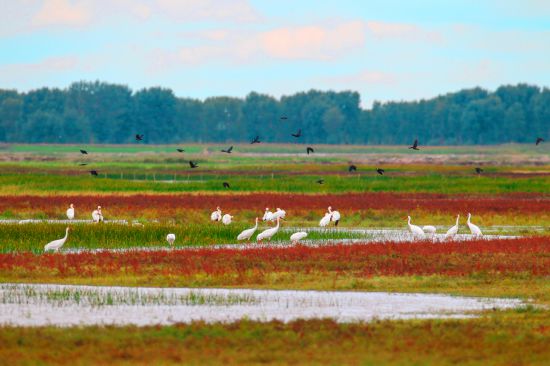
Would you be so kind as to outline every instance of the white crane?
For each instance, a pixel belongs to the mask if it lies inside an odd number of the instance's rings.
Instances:
[[[418,237],[423,238],[424,236],[424,232],[419,226],[413,225],[411,223],[411,218],[412,217],[408,216],[408,223],[409,229],[413,235],[414,237]]]
[[[175,234],[171,233],[169,233],[166,237],[166,239],[170,246],[172,246],[176,238]]]
[[[238,235],[237,240],[245,240],[249,241],[252,236],[257,229],[258,225],[258,217],[256,217],[255,220],[255,225],[253,228],[247,229],[243,231]]]
[[[277,224],[275,227],[268,229],[265,230],[256,236],[258,237],[256,238],[258,242],[262,241],[263,239],[267,239],[269,242],[273,236],[278,232],[280,223],[280,219],[277,219]]]
[[[103,222],[103,217],[101,209],[101,206],[98,206],[97,209],[92,212],[92,218],[95,223],[102,222]]]
[[[221,221],[222,217],[222,212],[219,206],[216,209],[216,211],[213,211],[211,214],[211,221],[213,221],[217,222]]]
[[[308,233],[306,232],[296,232],[290,236],[290,240],[292,243],[293,244],[297,244],[298,242],[306,237],[307,237]]]
[[[66,212],[67,217],[69,220],[73,220],[75,216],[74,204],[73,206],[72,202]]]
[[[66,229],[66,233],[64,237],[60,239],[56,240],[53,241],[45,245],[44,250],[44,251],[53,250],[56,252],[63,246],[66,241],[68,237],[68,232],[69,234],[70,229],[68,226]]]
[[[431,234],[433,236],[436,232],[437,230],[435,226],[430,225],[426,225],[422,227],[423,232],[429,234]]]
[[[483,235],[479,227],[476,225],[470,222],[471,216],[471,215],[469,212],[468,215],[467,224],[470,230],[472,235],[478,237]]]
[[[232,220],[234,216],[229,215],[231,214],[226,214],[225,215],[224,214],[222,218],[222,222],[224,225],[228,225],[231,224]]]
[[[272,214],[272,220],[276,220],[277,218],[284,219],[286,215],[286,211],[279,208],[277,208],[275,213]]]
[[[269,208],[266,208],[262,219],[264,221],[273,221],[274,219],[273,214],[270,210],[269,212]]]
[[[325,227],[330,223],[331,219],[331,214],[329,213],[325,213],[324,217],[320,220],[319,225],[321,227]]]
[[[445,239],[451,238],[452,239],[458,233],[459,227],[459,221],[460,215],[457,215],[456,222],[456,224],[448,230],[446,234],[445,235]]]
[[[332,209],[330,205],[328,208],[328,212],[331,216],[331,222],[332,220],[335,224],[335,226],[339,226],[338,225],[340,218],[340,213],[337,211],[332,211]]]

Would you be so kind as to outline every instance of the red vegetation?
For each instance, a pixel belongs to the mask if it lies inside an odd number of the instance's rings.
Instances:
[[[550,276],[550,237],[534,237],[509,240],[482,240],[463,243],[446,243],[434,244],[429,242],[343,245],[315,248],[300,246],[288,248],[263,248],[242,250],[234,249],[198,249],[148,252],[144,251],[61,254],[47,254],[37,255],[29,253],[0,255],[0,276],[7,277],[14,273],[18,274],[18,278],[51,275],[56,278],[71,277],[92,277],[105,275],[188,276],[199,275],[243,277],[252,274],[261,277],[273,272],[305,273],[320,272],[352,273],[361,276],[386,275],[390,276],[435,274],[457,276],[486,272],[503,274],[524,273],[540,276]]]
[[[218,205],[225,209],[256,210],[268,207],[281,207],[287,210],[324,210],[328,206],[341,210],[402,210],[407,211],[419,209],[435,212],[463,213],[474,212],[478,214],[494,212],[499,213],[509,212],[536,213],[550,212],[550,198],[546,195],[522,193],[491,196],[475,195],[415,194],[399,193],[359,193],[314,195],[298,194],[258,193],[260,194],[200,194],[154,195],[143,194],[126,196],[110,195],[52,196],[0,196],[0,212],[7,210],[14,211],[30,209],[55,213],[64,212],[69,203],[74,203],[77,209],[90,209],[100,204],[110,210],[129,213],[151,209],[160,210],[168,213],[178,209],[213,209]]]

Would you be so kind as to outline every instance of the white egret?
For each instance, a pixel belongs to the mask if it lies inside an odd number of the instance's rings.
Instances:
[[[222,223],[225,225],[227,225],[231,224],[233,218],[234,217],[228,214],[224,214],[226,215],[223,215],[222,219]]]
[[[175,240],[176,239],[175,234],[171,233],[169,233],[166,238],[166,239],[170,246],[172,246]]]
[[[68,219],[70,220],[74,219],[75,215],[74,205],[71,203],[69,208],[67,209],[66,214]]]
[[[445,239],[451,238],[452,239],[458,233],[459,227],[459,221],[460,215],[457,215],[456,222],[456,224],[448,230],[446,234],[445,235]]]
[[[243,231],[238,235],[237,240],[245,240],[249,241],[252,236],[257,229],[258,225],[258,217],[256,217],[255,220],[255,225],[253,228],[247,229]]]
[[[290,240],[292,243],[293,244],[297,244],[298,242],[306,237],[307,237],[308,233],[306,232],[296,232],[290,236]]]
[[[412,217],[408,216],[408,223],[409,229],[413,235],[413,236],[422,238],[423,236],[424,238],[424,231],[418,226],[411,224],[411,218]]]
[[[468,215],[467,224],[470,230],[472,235],[477,237],[483,235],[479,227],[476,225],[470,222],[471,216],[471,215],[469,212]]]
[[[328,211],[331,215],[331,222],[332,220],[335,224],[335,226],[339,226],[338,225],[340,218],[340,213],[337,211],[332,211],[332,209],[330,205],[328,208]]]
[[[280,219],[277,219],[277,224],[275,227],[265,230],[259,234],[257,236],[257,241],[259,242],[263,240],[263,239],[267,239],[269,242],[273,236],[278,232],[280,223]]]
[[[221,221],[222,217],[222,213],[220,207],[218,206],[216,210],[211,213],[211,221],[213,221],[217,222]]]
[[[68,237],[68,232],[69,234],[70,229],[68,226],[66,229],[66,233],[64,237],[60,239],[56,240],[53,241],[45,245],[44,250],[44,251],[53,250],[56,252],[63,246],[66,241]]]
[[[92,218],[95,223],[102,222],[103,220],[103,216],[101,210],[101,206],[98,206],[97,209],[92,212]]]

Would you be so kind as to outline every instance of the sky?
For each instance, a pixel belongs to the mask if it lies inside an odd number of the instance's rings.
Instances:
[[[340,0],[336,1],[308,0],[0,0],[0,89],[32,90],[43,86],[64,88],[74,81],[97,80],[127,85],[134,90],[155,86],[170,87],[178,97],[206,98],[212,96],[244,97],[252,90],[277,97],[311,89],[359,91],[364,108],[376,101],[416,100],[476,86],[492,90],[503,84],[529,83],[540,86],[550,86],[550,0]]]

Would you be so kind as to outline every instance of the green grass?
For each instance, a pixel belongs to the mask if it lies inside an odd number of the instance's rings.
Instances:
[[[489,313],[479,319],[449,320],[377,321],[366,324],[339,324],[329,320],[299,320],[286,324],[274,321],[265,323],[244,320],[233,324],[207,324],[198,322],[187,325],[159,326],[139,328],[134,326],[116,327],[74,327],[69,329],[52,327],[28,328],[0,327],[0,358],[5,364],[36,365],[46,364],[57,365],[107,364],[112,365],[145,364],[236,365],[250,364],[291,365],[300,364],[323,365],[528,365],[547,365],[550,358],[550,312],[529,310],[525,312],[510,311]]]
[[[175,247],[183,247],[218,244],[232,244],[238,242],[236,238],[242,230],[250,228],[252,225],[233,224],[228,226],[217,224],[195,224],[175,225],[163,223],[149,223],[144,226],[130,226],[118,224],[72,224],[68,240],[61,250],[88,249],[129,249],[139,247],[169,247],[165,236],[170,232],[176,235]],[[64,237],[66,224],[4,224],[0,226],[0,253],[28,251],[41,254],[46,243]],[[350,239],[364,237],[359,234],[329,231],[325,232],[309,232],[308,240]],[[289,243],[290,232],[281,230],[271,240],[276,241],[283,241]],[[255,235],[268,228],[268,225],[260,225]]]

